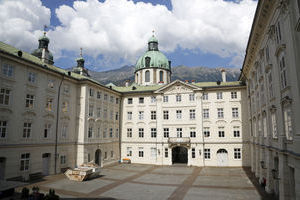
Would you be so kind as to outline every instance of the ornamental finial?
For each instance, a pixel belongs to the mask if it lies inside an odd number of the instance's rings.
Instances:
[[[48,28],[47,25],[44,25],[44,37],[46,34],[46,29]]]
[[[155,30],[152,30],[153,35],[154,37]]]
[[[82,52],[83,48],[81,46],[80,51],[80,55],[82,58]]]

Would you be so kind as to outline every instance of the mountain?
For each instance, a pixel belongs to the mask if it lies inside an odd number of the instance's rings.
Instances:
[[[221,75],[220,68],[196,67],[178,66],[176,67],[172,67],[172,72],[171,79],[172,81],[178,79],[183,81],[187,80],[192,81],[190,80],[195,80],[196,82],[215,81],[222,80]],[[134,81],[134,72],[135,66],[125,66],[118,69],[101,72],[89,71],[90,76],[103,84],[107,84],[111,82],[119,86],[123,86],[126,80]],[[226,68],[226,77],[227,81],[237,81],[240,74],[240,70],[236,68]]]

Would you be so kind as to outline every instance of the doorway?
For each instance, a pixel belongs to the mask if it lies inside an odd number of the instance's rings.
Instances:
[[[50,166],[50,162],[51,154],[49,153],[46,153],[42,154],[43,172],[42,170],[43,175],[47,176],[48,174],[49,176]]]
[[[217,152],[217,158],[218,166],[228,166],[228,153],[226,149],[219,149]]]
[[[5,176],[5,172],[6,158],[4,157],[0,157],[0,180],[4,180]]]
[[[101,150],[99,149],[98,148],[95,152],[95,163],[100,166],[101,166]]]
[[[188,157],[187,148],[183,147],[174,147],[172,150],[172,164],[179,163],[183,163],[187,164],[188,160]]]

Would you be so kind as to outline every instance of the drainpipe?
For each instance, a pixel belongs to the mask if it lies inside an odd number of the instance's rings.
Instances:
[[[57,174],[57,162],[58,156],[57,152],[58,144],[58,127],[59,115],[60,105],[59,107],[60,103],[60,96],[61,86],[64,79],[65,75],[63,74],[58,90],[57,104],[56,119],[56,124],[55,141],[55,149],[54,160],[55,158],[54,167],[54,173]]]
[[[122,157],[121,152],[122,154],[121,146],[122,148],[121,144],[122,138],[122,133],[123,131],[121,130],[122,126],[122,120],[123,114],[122,109],[123,111],[122,106],[123,99],[121,95],[120,94],[119,101],[119,139],[118,137],[119,143],[119,163],[123,162],[122,161]]]
[[[205,167],[205,159],[204,155],[205,143],[204,137],[203,126],[203,94],[202,92],[201,101],[201,115],[202,113],[201,120],[202,134],[202,155],[203,163],[203,167]]]

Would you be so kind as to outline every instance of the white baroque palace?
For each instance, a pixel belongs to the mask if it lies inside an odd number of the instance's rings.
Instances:
[[[300,1],[276,0],[271,1],[267,0],[263,1],[259,1],[249,40],[240,80],[247,82],[247,91],[248,95],[247,102],[249,113],[247,117],[250,128],[251,169],[259,180],[266,183],[266,191],[275,195],[275,198],[282,199],[300,199],[300,106],[300,69],[299,65],[300,61]]]
[[[148,42],[148,49],[137,61],[134,74],[135,80],[133,84],[126,83],[123,87],[110,84],[105,86],[90,77],[84,63],[82,55],[77,59],[77,66],[68,71],[54,66],[53,57],[48,49],[49,39],[45,35],[39,39],[39,48],[29,54],[0,41],[0,180],[28,180],[40,175],[54,174],[90,161],[94,161],[101,166],[122,162],[125,158],[134,163],[161,165],[171,165],[175,163],[184,163],[189,166],[249,166],[261,182],[266,182],[266,190],[281,199],[300,199],[300,175],[300,122],[300,85],[299,51],[300,45],[300,1],[282,0],[259,0],[242,70],[239,81],[227,83],[225,71],[222,71],[222,82],[171,81],[171,62],[158,50],[158,41],[153,35]]]

